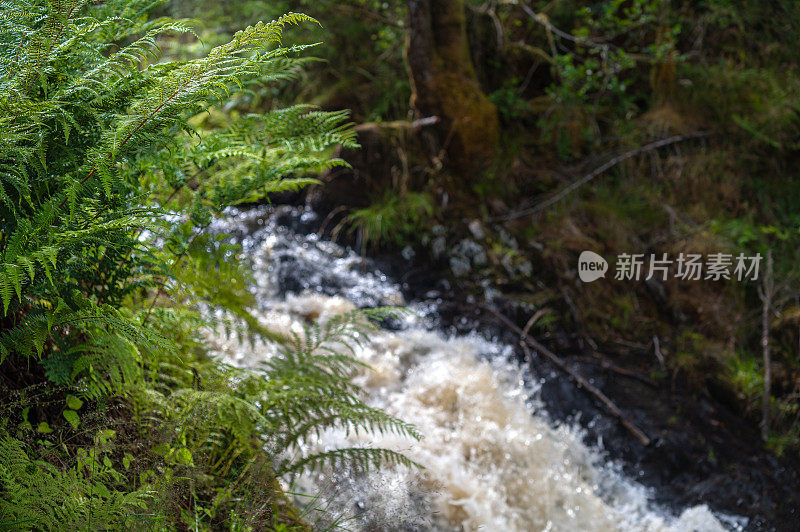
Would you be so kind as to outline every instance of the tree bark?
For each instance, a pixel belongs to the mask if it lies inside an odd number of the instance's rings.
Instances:
[[[439,116],[433,142],[435,152],[446,152],[449,166],[462,173],[473,174],[478,172],[497,155],[499,124],[495,107],[481,90],[470,55],[466,29],[464,0],[408,0],[410,19],[406,56],[412,88],[411,105],[419,116]]]

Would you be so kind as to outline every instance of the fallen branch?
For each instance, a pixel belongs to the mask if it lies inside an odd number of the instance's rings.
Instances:
[[[430,116],[414,120],[411,124],[411,127],[415,130],[419,129],[422,127],[434,125],[441,121],[438,116]]]
[[[650,152],[669,145],[691,139],[703,137],[710,135],[710,132],[698,132],[690,134],[684,135],[679,135],[656,141],[629,151],[613,158],[583,177],[572,183],[548,199],[534,206],[493,219],[496,221],[508,221],[539,212],[559,201],[581,186],[592,180],[607,170],[626,160],[646,152]]]
[[[618,406],[600,390],[594,386],[586,379],[571,369],[562,359],[536,340],[528,336],[527,331],[531,323],[526,324],[526,330],[521,329],[508,318],[490,306],[486,305],[480,305],[489,311],[508,327],[520,336],[520,345],[530,366],[532,360],[531,347],[541,354],[575,381],[578,385],[597,399],[605,408],[608,413],[614,417],[644,446],[649,446],[651,442],[650,438],[639,428],[626,418]]]
[[[595,352],[592,356],[581,357],[580,359],[592,364],[597,365],[603,369],[631,379],[637,380],[653,388],[657,388],[658,384],[652,379],[634,371],[626,369],[611,363],[603,359],[600,353]]]

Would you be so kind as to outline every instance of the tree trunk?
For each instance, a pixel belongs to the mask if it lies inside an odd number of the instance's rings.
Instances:
[[[464,0],[408,0],[410,23],[406,55],[412,87],[411,105],[420,116],[437,116],[439,120],[432,140],[435,151],[446,153],[450,167],[463,174],[477,174],[495,155],[498,147],[499,125],[495,107],[481,90],[470,55],[467,37]]]

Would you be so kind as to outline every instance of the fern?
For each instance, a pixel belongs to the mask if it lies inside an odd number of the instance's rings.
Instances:
[[[351,382],[352,371],[364,365],[350,355],[342,354],[342,350],[352,350],[364,337],[364,332],[375,329],[370,319],[397,316],[401,311],[394,309],[373,309],[368,311],[356,311],[333,319],[324,325],[315,324],[307,327],[305,335],[295,337],[283,347],[281,355],[269,360],[262,371],[244,370],[215,362],[195,373],[204,376],[202,383],[196,383],[191,370],[177,370],[172,362],[163,366],[154,378],[168,378],[172,384],[170,391],[151,402],[161,409],[154,419],[164,419],[174,432],[173,438],[185,440],[190,434],[199,451],[210,441],[219,440],[226,433],[233,437],[240,452],[244,453],[255,439],[260,440],[258,448],[271,450],[277,473],[294,473],[325,460],[323,456],[308,456],[299,461],[285,458],[286,452],[299,450],[301,442],[312,434],[318,435],[327,428],[341,427],[348,431],[363,431],[369,433],[392,433],[418,439],[422,437],[414,427],[364,403],[362,399],[363,391]],[[387,462],[411,465],[408,461],[384,450],[361,449],[352,458],[363,465]]]
[[[434,205],[432,197],[428,193],[409,192],[402,194],[388,193],[377,202],[367,207],[355,210],[346,217],[335,230],[336,235],[344,225],[349,225],[349,232],[358,234],[363,247],[370,245],[378,246],[382,241],[388,241],[397,244],[403,243],[408,236],[421,230],[433,215],[434,211]]]
[[[304,47],[284,48],[279,43],[286,26],[314,21],[294,12],[269,23],[259,23],[237,33],[230,42],[212,49],[206,56],[178,63],[160,63],[160,36],[191,31],[185,23],[166,19],[148,20],[142,16],[148,3],[141,1],[113,2],[96,5],[73,0],[60,2],[4,2],[0,63],[5,67],[0,86],[5,97],[0,100],[0,292],[4,319],[0,325],[0,360],[13,354],[47,359],[47,348],[59,342],[46,340],[55,333],[66,338],[60,352],[70,346],[118,361],[117,369],[125,368],[132,352],[106,336],[116,335],[145,350],[153,336],[145,331],[148,321],[133,313],[111,313],[136,289],[175,287],[169,279],[179,273],[186,226],[195,234],[227,206],[312,182],[302,176],[339,163],[327,159],[322,152],[338,142],[354,146],[354,134],[340,113],[325,113],[303,106],[247,117],[224,130],[198,134],[189,123],[193,114],[223,102],[251,82],[268,83],[294,76],[301,62],[289,56]],[[199,182],[193,189],[165,179],[163,168],[177,163]],[[161,224],[167,207],[189,215],[182,224]],[[173,230],[166,238],[178,246],[163,249],[163,227]],[[83,354],[75,378],[91,365]],[[169,190],[172,202],[158,195]],[[108,373],[121,373],[106,363]]]
[[[45,461],[32,459],[26,452],[21,441],[9,437],[0,433],[0,455],[4,459],[0,463],[0,492],[3,502],[0,506],[0,530],[20,530],[25,529],[48,530],[67,530],[123,528],[132,524],[131,515],[141,513],[153,495],[149,490],[122,491],[106,486],[115,484],[113,470],[106,466],[99,466],[87,459],[91,471],[74,469],[63,472]]]
[[[412,464],[389,450],[357,449],[287,460],[287,451],[300,449],[302,440],[329,427],[420,437],[413,427],[365,404],[350,376],[361,365],[352,353],[382,311],[346,315],[291,338],[281,338],[259,324],[250,311],[254,304],[240,251],[205,230],[229,206],[315,183],[314,174],[345,162],[328,157],[336,144],[356,148],[355,134],[344,112],[324,112],[306,105],[249,114],[211,128],[197,128],[198,116],[229,105],[251,88],[295,78],[308,60],[293,57],[307,46],[282,47],[281,40],[287,27],[316,22],[296,12],[248,27],[201,57],[166,62],[160,48],[165,39],[193,31],[185,21],[147,18],[152,0],[42,0],[0,1],[0,336],[0,373],[24,366],[59,394],[68,392],[75,400],[39,404],[16,398],[0,420],[0,529],[90,529],[131,527],[133,515],[146,513],[181,521],[187,480],[209,519],[238,508],[232,494],[262,480],[274,497],[276,474],[293,474],[323,463],[374,466],[383,463]],[[262,368],[244,371],[210,360],[199,329],[220,324],[252,341],[281,343],[281,354]],[[119,448],[88,434],[103,434],[109,419],[120,419],[127,428]],[[142,464],[138,478],[118,470],[121,461],[127,471],[133,458]],[[123,413],[103,414],[110,404],[118,404]],[[30,414],[42,430],[34,436]],[[273,467],[266,477],[258,463]],[[0,389],[3,402],[13,392]]]

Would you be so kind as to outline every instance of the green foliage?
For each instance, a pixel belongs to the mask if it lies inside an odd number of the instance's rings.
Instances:
[[[169,2],[168,11],[180,17],[186,16],[203,20],[208,31],[203,33],[204,39],[217,40],[226,34],[231,34],[243,24],[250,24],[260,19],[275,17],[288,11],[298,11],[309,14],[320,21],[324,27],[310,28],[303,35],[304,42],[322,40],[326,41],[326,46],[315,51],[321,61],[309,67],[297,83],[285,90],[268,87],[256,89],[240,101],[242,106],[250,109],[271,107],[276,100],[285,104],[296,104],[297,92],[301,93],[304,101],[312,101],[350,108],[359,120],[378,121],[405,117],[411,91],[403,60],[403,44],[405,36],[406,5],[402,0],[340,0],[335,2],[308,0],[279,0],[268,2],[253,0],[232,0],[221,2],[214,0],[181,0]],[[186,53],[193,53],[186,47],[182,47]]]
[[[236,116],[200,129],[204,115],[215,115],[231,101],[261,88],[297,78],[306,60],[293,58],[305,45],[281,46],[285,28],[315,21],[296,12],[251,25],[199,57],[176,61],[162,61],[161,46],[171,36],[193,32],[185,22],[147,16],[151,0],[114,0],[106,2],[28,0],[2,3],[0,26],[0,198],[0,373],[25,365],[61,397],[44,404],[22,399],[5,404],[0,424],[0,526],[21,529],[89,529],[130,527],[138,517],[216,527],[226,520],[253,527],[275,520],[280,494],[275,478],[323,463],[373,465],[383,462],[411,464],[404,457],[387,451],[362,449],[288,460],[282,453],[298,446],[305,436],[332,426],[418,436],[413,428],[364,404],[348,378],[358,361],[333,349],[351,344],[370,327],[367,317],[354,314],[286,342],[282,354],[261,371],[240,370],[209,361],[199,329],[219,324],[254,341],[282,341],[251,316],[252,300],[240,250],[204,231],[227,207],[309,184],[312,175],[343,162],[328,157],[334,145],[355,146],[355,135],[342,112],[323,112],[306,105]],[[243,509],[243,496],[258,483],[263,490],[266,511]],[[123,438],[101,426],[121,418],[129,422]],[[103,414],[112,401],[124,401],[124,412]]]
[[[748,357],[739,355],[729,359],[728,368],[730,382],[734,385],[735,389],[744,396],[745,404],[748,410],[754,409],[760,402],[763,391],[763,377],[761,369],[753,358]]]
[[[171,441],[182,443],[192,456],[200,456],[223,467],[231,467],[226,460],[266,451],[276,466],[276,474],[295,473],[325,461],[324,455],[296,457],[305,438],[331,427],[343,427],[348,431],[391,432],[417,438],[421,437],[413,427],[363,403],[362,391],[349,380],[354,370],[364,365],[353,357],[353,350],[376,327],[371,320],[395,316],[398,311],[388,310],[358,311],[332,319],[323,326],[316,324],[307,327],[304,334],[295,336],[287,341],[278,355],[264,362],[264,367],[258,370],[243,370],[214,361],[200,361],[183,367],[168,359],[154,373],[148,401],[156,408],[161,431],[169,432]],[[393,452],[378,450],[356,450],[350,458],[356,466],[366,460],[375,463],[382,461],[412,465],[407,459]],[[345,450],[331,455],[340,464],[349,459]],[[222,450],[226,450],[227,458],[223,461]],[[162,388],[164,382],[174,383]]]
[[[509,123],[530,111],[530,105],[519,95],[517,90],[511,86],[513,84],[508,84],[489,95],[489,99],[495,106],[502,121]]]
[[[347,216],[345,221],[350,227],[350,231],[357,231],[362,246],[377,245],[382,241],[387,241],[399,245],[411,236],[427,227],[427,223],[434,214],[434,206],[433,199],[428,193],[420,192],[407,192],[403,194],[389,192],[380,201],[362,209],[357,209]]]
[[[110,5],[84,7],[76,2],[48,5],[38,2],[9,8],[4,33],[12,37],[0,59],[4,64],[3,93],[10,96],[2,101],[0,172],[3,206],[0,221],[0,256],[5,274],[0,280],[5,330],[0,337],[0,355],[42,356],[47,338],[55,331],[63,361],[74,359],[69,373],[57,365],[52,371],[61,376],[75,371],[76,354],[100,346],[112,353],[119,350],[163,348],[147,332],[137,311],[121,312],[119,305],[134,289],[155,285],[183,255],[153,247],[155,238],[140,238],[154,232],[167,207],[189,215],[170,237],[187,227],[202,228],[228,205],[261,197],[268,192],[302,185],[305,180],[280,180],[289,173],[300,175],[338,164],[319,155],[325,147],[340,142],[353,146],[353,133],[341,125],[342,113],[323,113],[299,107],[247,118],[226,129],[206,135],[195,132],[196,140],[179,134],[193,131],[187,119],[252,81],[267,82],[289,77],[296,67],[287,48],[276,47],[285,26],[310,20],[294,13],[269,24],[259,23],[236,34],[231,42],[214,48],[206,57],[180,63],[153,63],[158,54],[157,35],[186,29],[182,23],[125,17],[144,3],[126,3],[120,17],[104,18]],[[178,167],[181,179],[173,179],[164,170]],[[161,191],[169,191],[171,201],[157,200]],[[127,39],[131,43],[120,48],[110,43]],[[109,359],[131,360],[129,352]],[[40,17],[47,22],[40,29],[35,23]]]
[[[671,90],[670,86],[674,80],[674,64],[683,59],[677,54],[676,39],[681,30],[681,25],[670,18],[669,3],[663,0],[639,0],[633,1],[609,0],[577,8],[569,23],[572,28],[570,38],[547,32],[556,79],[546,90],[551,106],[539,122],[545,139],[556,147],[560,156],[565,159],[576,157],[600,146],[602,122],[611,122],[621,117],[629,119],[642,111],[641,91],[650,84],[657,99]]]
[[[728,61],[722,60],[715,64],[705,65],[684,65],[678,73],[691,82],[690,87],[681,91],[681,99],[690,103],[714,120],[722,124],[748,141],[749,147],[765,154],[797,151],[800,132],[800,99],[793,88],[797,83],[797,73],[777,67],[742,68]]]
[[[105,448],[109,436],[99,433],[95,446],[87,451],[82,448],[76,468],[63,471],[46,461],[32,459],[27,453],[21,441],[0,434],[0,492],[3,501],[0,505],[0,529],[5,530],[91,530],[130,527],[135,521],[135,516],[142,513],[153,496],[152,492],[145,488],[130,491],[121,481],[123,476],[113,467]]]

